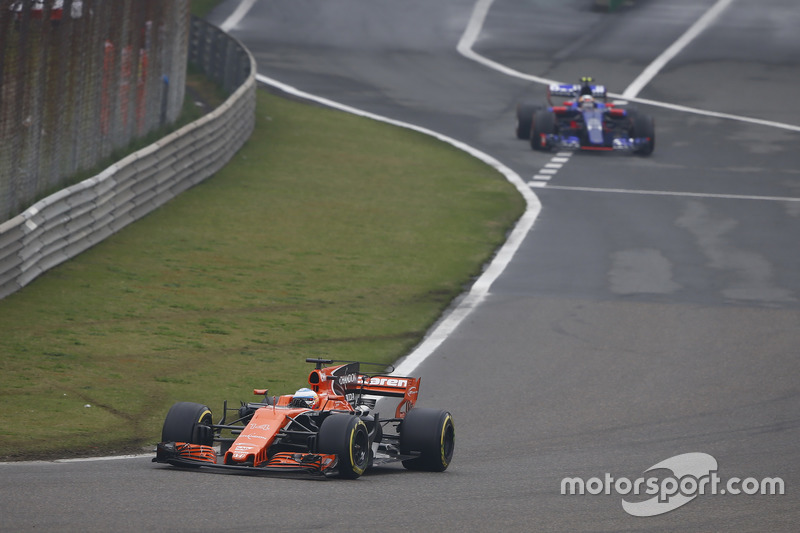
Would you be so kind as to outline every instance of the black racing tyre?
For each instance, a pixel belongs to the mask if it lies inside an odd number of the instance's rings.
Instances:
[[[644,145],[635,151],[636,154],[643,155],[649,155],[653,152],[655,145],[655,136],[654,119],[648,115],[642,114],[636,114],[633,118],[632,136],[635,138],[647,138],[648,140]]]
[[[364,422],[356,416],[343,414],[332,414],[323,420],[317,436],[317,452],[324,454],[335,454],[339,460],[336,468],[338,477],[348,479],[355,479],[362,475],[369,465],[371,450],[371,445],[368,434],[368,430]]]
[[[545,135],[555,134],[556,130],[555,115],[551,112],[547,110],[540,110],[534,113],[533,120],[532,131],[530,141],[532,149],[542,151],[549,151],[552,147],[551,143],[545,138]]]
[[[162,442],[181,442],[193,444],[200,444],[209,446],[213,445],[212,416],[211,410],[205,405],[189,402],[180,402],[173,405],[166,416],[162,430]]]
[[[419,457],[402,461],[404,467],[411,470],[420,470],[440,472],[446,470],[452,460],[454,449],[454,425],[452,416],[448,411],[426,408],[413,408],[407,413],[400,426],[400,448],[401,454],[408,454],[412,452],[420,452]]]
[[[516,111],[517,115],[516,137],[522,140],[526,140],[530,139],[534,113],[541,109],[541,105],[530,103],[532,102],[522,102],[517,105]]]

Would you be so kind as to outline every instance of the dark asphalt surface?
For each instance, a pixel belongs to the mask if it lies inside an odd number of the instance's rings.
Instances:
[[[148,530],[203,531],[256,528],[272,531],[434,531],[796,531],[800,518],[800,249],[800,132],[641,105],[637,107],[656,117],[657,147],[651,158],[575,153],[546,184],[533,188],[543,207],[530,233],[481,306],[417,369],[423,378],[421,405],[451,409],[457,423],[455,463],[443,474],[416,473],[389,466],[353,482],[317,482],[195,473],[150,464],[149,457],[96,462],[0,464],[2,530]],[[253,51],[261,73],[314,94],[449,135],[490,154],[530,181],[554,155],[533,152],[513,135],[515,102],[526,96],[544,94],[541,86],[501,74],[455,52],[472,12],[474,0],[260,0],[233,33]],[[520,72],[570,82],[590,74],[619,94],[715,2],[708,0],[642,0],[611,15],[591,10],[589,0],[495,0],[473,50]],[[643,89],[641,98],[800,126],[796,89],[800,84],[800,9],[793,0],[736,1]],[[698,451],[716,458],[721,479],[780,477],[785,481],[786,495],[701,495],[679,509],[654,517],[632,517],[621,508],[621,494],[561,495],[563,477],[644,477],[647,469],[666,458]],[[237,4],[231,0],[215,11],[211,20],[220,24]]]

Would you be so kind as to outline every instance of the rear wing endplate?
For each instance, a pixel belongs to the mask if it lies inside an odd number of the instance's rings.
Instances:
[[[349,394],[378,396],[400,398],[400,402],[396,409],[396,418],[403,418],[406,412],[412,408],[417,400],[421,378],[383,375],[367,375],[359,374],[357,380],[344,385],[345,392]]]

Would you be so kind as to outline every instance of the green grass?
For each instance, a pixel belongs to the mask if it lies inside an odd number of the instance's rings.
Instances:
[[[313,357],[390,362],[407,353],[448,305],[478,273],[524,208],[520,196],[496,171],[450,146],[416,133],[334,111],[289,101],[259,90],[256,129],[251,139],[221,172],[93,248],[41,276],[24,289],[0,301],[0,406],[5,427],[0,436],[0,457],[7,459],[126,452],[157,442],[165,413],[174,401],[206,402],[218,415],[223,399],[250,401],[253,387],[267,387],[275,394],[290,392],[303,384],[311,367],[303,359]]]

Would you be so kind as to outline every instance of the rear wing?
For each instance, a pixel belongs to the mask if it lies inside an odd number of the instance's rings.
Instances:
[[[549,105],[553,105],[551,97],[577,98],[583,94],[590,94],[595,98],[600,98],[604,100],[607,98],[607,91],[605,86],[601,85],[564,84],[552,84],[548,86],[547,95],[547,100]]]
[[[360,373],[360,362],[351,362],[344,365],[322,368],[321,364],[333,362],[328,360],[306,360],[317,363],[318,367],[309,374],[309,383],[316,392],[327,392],[343,397],[354,407],[360,403],[364,395],[399,398],[399,403],[396,409],[396,418],[402,418],[413,407],[417,400],[421,378],[383,374],[370,374]]]

